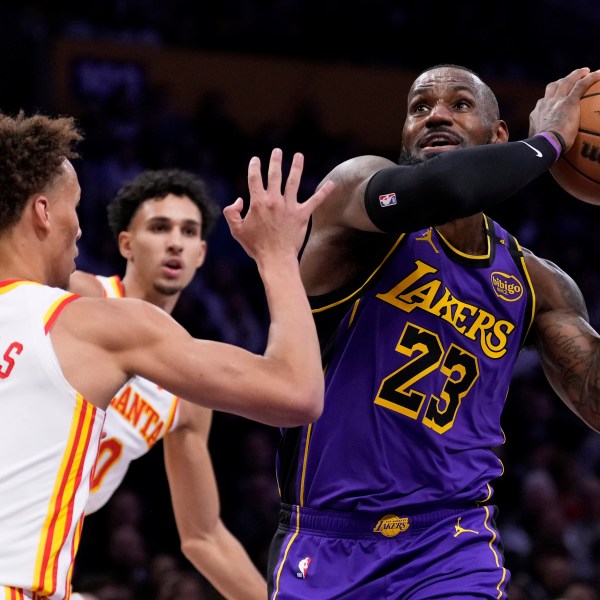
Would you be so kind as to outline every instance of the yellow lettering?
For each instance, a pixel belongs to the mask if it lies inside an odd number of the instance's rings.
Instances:
[[[482,335],[482,348],[486,355],[492,358],[499,358],[506,353],[506,348],[507,338],[514,329],[514,324],[504,320],[499,320],[493,324],[493,333],[489,332],[484,338]],[[494,344],[492,341],[494,335],[498,343]]]
[[[414,271],[385,293],[378,293],[376,297],[408,313],[418,308],[438,317],[451,324],[457,331],[473,341],[479,340],[483,352],[490,358],[499,358],[505,354],[508,337],[515,328],[513,324],[505,320],[497,320],[494,315],[476,306],[464,302],[455,297],[449,289],[442,286],[442,280],[434,279],[413,288],[425,276],[437,273],[437,269],[417,259]],[[512,295],[522,293],[523,289],[519,283],[509,282],[494,276],[492,280],[498,289]],[[502,274],[507,278],[512,276]]]
[[[493,324],[495,320],[493,316],[489,313],[481,309],[475,320],[469,329],[465,334],[466,337],[470,339],[475,340],[479,331],[482,339],[483,339],[486,330]]]
[[[386,293],[380,294],[376,294],[378,298],[395,306],[407,312],[410,312],[419,305],[417,304],[412,304],[399,297],[412,285],[427,274],[436,273],[438,270],[426,264],[419,260],[415,261],[416,269],[404,279]],[[408,299],[413,295],[411,294]]]
[[[431,306],[440,287],[440,281],[434,280],[424,285],[417,288],[408,293],[401,296],[397,299],[404,302],[406,306],[410,306],[410,311],[417,306],[428,312],[431,312]]]

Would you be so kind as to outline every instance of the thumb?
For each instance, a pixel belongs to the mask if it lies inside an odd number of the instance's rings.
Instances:
[[[239,197],[230,205],[224,208],[223,214],[228,224],[229,228],[233,230],[233,228],[239,227],[243,220],[241,216],[241,212],[243,208],[243,201],[241,197]]]
[[[331,193],[335,187],[335,183],[329,179],[323,184],[321,188],[314,193],[309,199],[301,204],[306,207],[306,211],[307,209],[310,215],[318,206],[322,204]]]

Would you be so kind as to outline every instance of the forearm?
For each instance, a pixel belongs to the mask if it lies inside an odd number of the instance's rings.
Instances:
[[[572,412],[591,428],[600,433],[600,340],[591,345],[585,340],[586,334],[573,336],[573,330],[561,318],[556,318],[554,324],[548,327],[547,334],[551,344],[546,341],[544,349],[538,348],[543,369],[549,382],[556,393]],[[553,353],[548,353],[551,346]]]
[[[490,144],[443,153],[416,165],[401,165],[381,170],[370,179],[365,194],[365,208],[371,220],[382,232],[397,233],[445,223],[454,219],[469,216],[488,209],[513,195],[550,168],[557,159],[556,145],[539,135],[522,141]],[[395,194],[395,204],[389,202],[390,194]]]
[[[265,600],[267,596],[267,587],[266,582],[240,543],[229,531],[220,520],[212,537],[182,540],[182,551],[186,557],[220,594],[228,600]]]
[[[264,356],[277,364],[278,380],[285,388],[281,391],[296,398],[302,413],[311,413],[314,421],[320,415],[323,405],[323,393],[324,387],[321,360],[317,334],[305,289],[300,278],[298,263],[294,255],[284,260],[271,258],[269,262],[259,262],[258,267],[264,284],[271,320],[267,345]]]

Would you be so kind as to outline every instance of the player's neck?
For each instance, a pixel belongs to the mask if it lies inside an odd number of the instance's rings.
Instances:
[[[44,256],[43,252],[38,253],[30,252],[31,246],[23,240],[19,240],[17,236],[6,235],[0,241],[0,281],[15,280],[19,280],[34,281],[42,284],[49,285],[49,271],[44,262]]]
[[[485,222],[482,212],[472,216],[454,220],[436,228],[451,245],[466,254],[473,255],[485,255],[488,251],[487,239],[485,227]]]

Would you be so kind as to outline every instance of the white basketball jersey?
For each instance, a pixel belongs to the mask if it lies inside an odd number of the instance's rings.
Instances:
[[[35,598],[57,600],[65,598],[70,587],[73,564],[79,542],[85,506],[89,495],[91,474],[96,457],[105,413],[85,400],[65,379],[54,351],[49,333],[61,311],[69,302],[79,297],[63,290],[25,281],[0,281],[0,598]]]
[[[85,509],[86,514],[93,513],[106,503],[122,482],[132,461],[146,454],[155,443],[176,426],[178,415],[178,397],[144,378],[135,376],[131,379],[115,396],[107,410],[103,430],[104,434],[100,447],[92,481],[91,494]],[[106,277],[97,276],[105,291],[106,297],[123,297],[123,288],[119,276]]]

